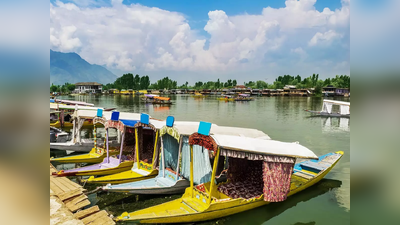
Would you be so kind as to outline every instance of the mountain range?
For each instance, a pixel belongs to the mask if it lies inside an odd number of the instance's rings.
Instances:
[[[88,63],[87,61],[83,59],[76,53],[64,53],[50,50],[50,83],[57,84],[71,83],[84,82],[97,82],[103,84],[111,83],[116,80],[117,76],[102,66]]]

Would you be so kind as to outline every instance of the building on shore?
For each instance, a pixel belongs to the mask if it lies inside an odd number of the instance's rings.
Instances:
[[[75,84],[75,88],[74,93],[102,93],[102,84],[95,82],[79,82]]]
[[[323,89],[322,92],[324,96],[335,96],[336,92],[335,92],[337,88],[332,86],[333,85],[329,85],[326,87],[321,88]]]
[[[344,96],[348,97],[350,93],[350,90],[347,88],[336,88],[335,93],[336,96]]]

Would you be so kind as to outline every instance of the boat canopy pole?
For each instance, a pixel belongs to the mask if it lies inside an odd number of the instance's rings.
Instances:
[[[109,135],[109,131],[107,127],[106,132],[106,139],[107,139],[106,143],[107,157],[107,163],[109,163],[109,139],[108,141]]]
[[[193,177],[193,145],[190,145],[190,182],[191,192],[191,196],[193,199],[193,192],[194,194],[193,187],[194,189]]]
[[[179,172],[180,162],[181,162],[180,160],[182,148],[183,137],[181,135],[179,141],[178,157],[177,169],[176,174],[176,181],[178,181],[179,177]]]
[[[118,128],[117,130],[117,142],[120,143],[121,143],[121,132]]]
[[[166,170],[165,161],[164,151],[163,142],[163,138],[161,135],[161,151],[162,159],[162,163],[163,177],[165,177],[165,168]]]
[[[76,120],[80,118],[79,117],[75,117],[73,121],[72,137],[74,139],[72,139],[75,144],[76,141],[76,130],[75,132],[76,126]]]
[[[152,165],[152,169],[154,169],[154,166],[156,162],[155,161],[156,154],[158,142],[158,136],[159,132],[157,129],[156,134],[154,146],[153,155]]]
[[[210,188],[209,198],[207,199],[207,203],[210,204],[211,202],[213,190],[215,188],[216,182],[215,180],[216,172],[218,168],[218,163],[220,151],[220,147],[218,147],[217,152],[214,159],[214,163],[212,172]]]
[[[124,140],[126,131],[125,133],[126,129],[126,127],[124,127],[124,132],[122,134],[121,140],[120,151],[119,160],[119,164],[121,163],[123,148]]]
[[[93,124],[94,128],[93,130],[94,134],[94,147],[97,151],[97,128],[95,123]]]
[[[137,167],[138,169],[139,167],[139,145],[138,141],[139,143],[138,136],[138,128],[135,128],[135,139],[136,151]]]

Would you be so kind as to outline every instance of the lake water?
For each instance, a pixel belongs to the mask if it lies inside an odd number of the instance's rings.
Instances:
[[[283,202],[270,204],[259,208],[217,220],[205,222],[201,224],[266,224],[270,225],[277,224],[306,224],[310,225],[317,224],[350,224],[350,123],[349,119],[311,117],[304,109],[320,110],[322,106],[322,98],[308,97],[256,97],[254,101],[248,102],[226,102],[217,100],[214,96],[200,99],[196,99],[187,95],[174,95],[170,96],[174,104],[170,106],[155,106],[141,102],[139,96],[126,96],[117,95],[113,96],[64,96],[59,98],[64,99],[86,101],[105,108],[114,107],[123,112],[148,113],[154,118],[163,119],[170,115],[174,116],[176,120],[195,121],[205,121],[214,123],[219,125],[252,128],[258,129],[266,133],[273,139],[281,141],[292,142],[296,141],[312,150],[319,156],[330,152],[341,151],[345,153],[341,160],[321,182],[314,186],[289,198]],[[119,215],[123,212],[128,212],[169,201],[180,197],[180,195],[166,196],[140,196],[110,193],[91,194],[89,197],[93,204],[98,204],[100,208],[106,209],[115,216]],[[350,101],[342,98],[337,100]],[[92,189],[86,185],[87,189]]]

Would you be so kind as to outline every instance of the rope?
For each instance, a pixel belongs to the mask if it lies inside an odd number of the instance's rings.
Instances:
[[[85,192],[83,193],[86,195],[92,194],[102,190],[102,187],[97,187],[97,188],[91,191]]]

